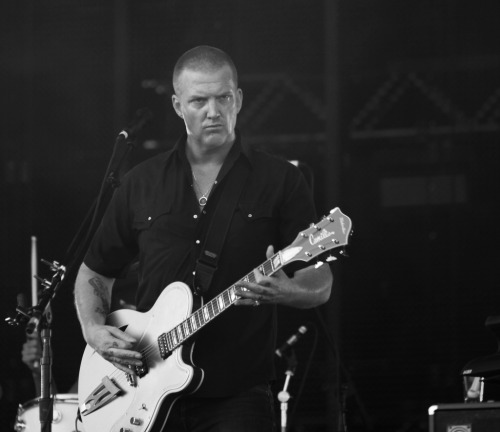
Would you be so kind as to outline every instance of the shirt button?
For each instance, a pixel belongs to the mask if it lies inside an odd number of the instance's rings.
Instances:
[[[198,218],[198,215],[194,214],[196,215],[193,215],[193,218],[196,219]]]
[[[252,214],[248,214],[248,217],[251,218],[254,216]]]
[[[150,215],[148,218],[148,222],[149,221],[152,219]]]
[[[200,240],[196,240],[195,244],[196,242],[196,244],[200,244]]]

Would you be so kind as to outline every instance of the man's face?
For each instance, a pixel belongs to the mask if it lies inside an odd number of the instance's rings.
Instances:
[[[173,106],[177,113],[185,122],[189,143],[200,145],[207,149],[221,146],[234,140],[236,120],[242,104],[242,91],[236,88],[230,68],[226,66],[216,71],[196,71],[185,69],[180,75],[175,86],[176,92],[172,97]]]

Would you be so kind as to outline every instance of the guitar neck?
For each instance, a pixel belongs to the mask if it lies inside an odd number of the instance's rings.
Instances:
[[[256,282],[254,270],[208,302],[175,327],[159,336],[158,340],[162,357],[166,357],[171,352],[211,321],[235,303],[239,298],[236,292],[236,286],[241,282]],[[283,267],[282,253],[278,252],[262,264],[257,268],[263,275],[270,276]]]

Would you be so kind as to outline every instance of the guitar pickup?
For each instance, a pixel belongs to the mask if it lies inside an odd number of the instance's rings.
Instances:
[[[105,376],[100,383],[96,388],[86,399],[84,403],[80,408],[81,415],[87,415],[96,410],[104,406],[117,396],[121,391],[121,390],[109,377]]]

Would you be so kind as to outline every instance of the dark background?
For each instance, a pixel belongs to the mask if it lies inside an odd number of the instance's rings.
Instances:
[[[309,333],[296,348],[299,365],[291,386],[294,430],[337,431],[339,382],[344,390],[347,424],[350,431],[427,431],[427,409],[431,404],[463,401],[460,371],[469,360],[496,352],[496,337],[483,325],[488,316],[500,315],[499,268],[498,264],[500,165],[500,104],[499,3],[495,0],[471,2],[451,0],[317,1],[313,0],[111,1],[28,1],[6,2],[0,19],[1,147],[1,316],[13,315],[18,292],[30,296],[30,236],[37,236],[39,257],[60,262],[97,194],[118,132],[127,124],[138,107],[149,106],[156,116],[139,138],[130,165],[170,146],[183,127],[170,105],[170,71],[177,57],[192,46],[209,43],[228,51],[238,66],[245,101],[238,125],[251,144],[300,162],[312,181],[320,215],[337,205],[354,220],[354,233],[347,258],[336,262],[334,292],[329,303],[314,311],[281,310],[280,341],[296,330],[298,325],[311,322]],[[54,374],[61,392],[66,392],[77,375],[83,343],[73,306],[70,284],[53,302]],[[30,374],[19,359],[25,331],[2,324],[1,397],[4,430],[13,422],[16,406],[34,397]],[[278,363],[277,393],[283,385],[284,364]],[[51,276],[42,266],[42,276]]]

